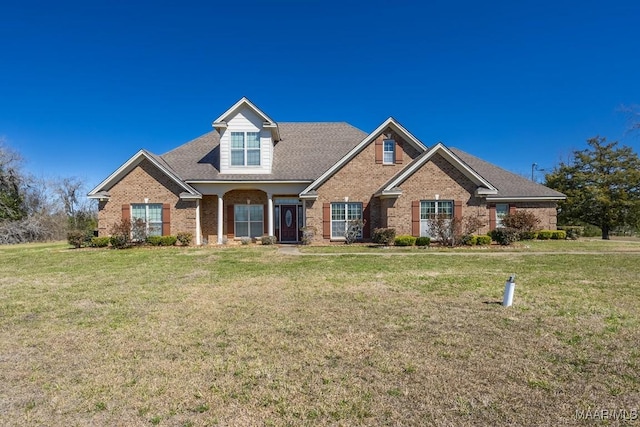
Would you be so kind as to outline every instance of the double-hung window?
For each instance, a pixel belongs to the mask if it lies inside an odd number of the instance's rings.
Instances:
[[[331,203],[331,238],[344,238],[350,222],[358,219],[362,220],[363,216],[362,207],[362,203]]]
[[[144,224],[144,230],[147,236],[158,236],[162,235],[162,204],[131,204],[131,211],[132,223],[135,224],[140,221]]]
[[[260,166],[260,132],[231,132],[231,166]]]
[[[251,205],[242,205],[236,204],[234,207],[235,237],[248,237],[255,238],[263,235],[264,227],[264,206],[259,204]]]
[[[444,221],[445,225],[451,221],[453,217],[453,201],[449,200],[424,200],[420,202],[420,236],[435,237],[433,231],[436,221]]]
[[[383,164],[394,164],[395,162],[395,141],[393,140],[384,140],[383,145]]]
[[[496,219],[496,228],[503,227],[503,219],[509,212],[509,204],[503,203],[498,203],[497,202],[495,211]]]

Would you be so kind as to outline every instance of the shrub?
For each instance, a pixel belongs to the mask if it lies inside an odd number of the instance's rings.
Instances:
[[[502,222],[505,228],[512,228],[517,230],[520,232],[528,231],[532,231],[536,230],[540,222],[536,215],[531,211],[523,210],[519,210],[508,214],[503,217]]]
[[[567,239],[576,240],[581,237],[584,233],[584,231],[585,227],[581,226],[561,226],[557,228],[559,229],[557,230],[565,230]]]
[[[109,245],[110,239],[107,235],[106,237],[94,237],[91,239],[90,246],[99,248],[103,247],[107,247]]]
[[[146,243],[152,246],[160,246],[161,244],[162,236],[148,236],[146,239]]]
[[[347,229],[345,232],[345,244],[352,244],[362,236],[362,231],[364,226],[364,222],[360,219],[349,221]]]
[[[520,240],[533,240],[537,238],[537,232],[535,231],[521,231],[519,234],[519,235]]]
[[[556,240],[564,240],[567,238],[567,234],[566,231],[562,230],[553,230],[552,233],[551,239]]]
[[[501,245],[505,246],[510,245],[515,242],[519,239],[519,232],[517,229],[505,227],[499,227],[492,231],[492,239]]]
[[[316,229],[313,227],[303,227],[300,229],[302,232],[302,238],[301,243],[304,245],[309,245],[313,242],[315,235]]]
[[[395,238],[396,232],[395,228],[375,228],[372,233],[372,242],[377,244],[381,244],[386,246],[393,242],[394,242]]]
[[[461,240],[461,244],[468,246],[473,246],[477,244],[477,236],[471,234],[467,234],[462,236]]]
[[[67,240],[70,245],[74,246],[74,248],[81,248],[85,243],[85,233],[84,231],[76,230],[72,230],[67,233]]]
[[[548,240],[552,238],[553,232],[554,231],[548,230],[542,230],[538,232],[538,234],[537,238],[540,240]]]
[[[423,236],[421,237],[417,237],[415,241],[415,245],[417,246],[426,247],[430,246],[431,239],[429,238],[431,237]]]
[[[177,242],[177,236],[168,235],[166,236],[161,236],[160,243],[161,246],[174,246]]]
[[[248,245],[253,240],[249,237],[245,236],[240,238],[240,241],[242,245]]]
[[[436,217],[430,220],[429,224],[430,228],[430,233],[436,241],[437,241],[442,245],[454,246],[458,244],[462,236],[462,221],[456,218],[451,219],[443,215],[436,215]]]
[[[127,248],[131,246],[131,222],[127,218],[118,223],[114,223],[111,228],[110,233],[111,234],[110,241],[111,246],[117,249],[122,249]]]
[[[394,243],[397,246],[413,246],[416,242],[416,237],[408,235],[400,235],[395,238]]]
[[[176,236],[181,245],[188,246],[190,245],[193,239],[193,235],[191,233],[185,232],[179,232]]]
[[[141,243],[146,242],[147,236],[147,230],[146,223],[141,219],[139,218],[134,221],[130,223],[130,230],[131,238],[132,242],[137,242]]]
[[[273,245],[277,243],[277,238],[274,236],[263,236],[261,240],[262,245]]]
[[[476,236],[476,244],[479,245],[490,245],[492,240],[491,236],[485,235],[478,235],[480,236]]]

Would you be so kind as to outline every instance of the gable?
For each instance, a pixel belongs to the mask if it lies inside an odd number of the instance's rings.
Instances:
[[[387,167],[401,166],[404,161],[404,155],[411,159],[418,155],[426,149],[426,146],[416,138],[403,127],[394,118],[389,118],[384,122],[317,179],[306,188],[299,196],[303,198],[315,198],[317,190],[328,180],[342,169],[353,162],[363,165],[359,180],[366,176],[370,182],[371,173],[379,167]],[[385,139],[391,139],[396,138],[401,155],[403,158],[402,162],[394,162],[391,164],[385,165],[381,158],[380,150]],[[398,173],[397,168],[393,173]],[[388,170],[387,173],[381,175],[389,175]]]
[[[156,180],[164,181],[167,185],[174,185],[183,191],[179,195],[181,199],[195,199],[203,197],[198,192],[179,178],[162,159],[145,150],[140,150],[106,179],[88,193],[88,198],[108,200],[110,196],[109,191],[117,184],[142,164],[149,170],[152,168],[155,176],[160,177]]]

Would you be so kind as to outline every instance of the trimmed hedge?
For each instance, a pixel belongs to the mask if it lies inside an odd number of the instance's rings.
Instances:
[[[394,243],[397,246],[411,246],[415,245],[416,241],[416,237],[408,235],[400,235],[395,238]]]
[[[110,237],[106,236],[107,237],[94,237],[91,239],[90,246],[99,248],[108,246],[110,242]]]
[[[415,241],[415,245],[417,246],[426,247],[430,246],[431,239],[430,238],[430,237],[423,236],[421,237],[417,237]]]
[[[479,245],[490,245],[492,240],[491,237],[492,236],[484,235],[478,235],[480,236],[476,236],[476,244]]]
[[[153,246],[172,246],[176,244],[178,240],[176,236],[167,236],[147,236],[146,243]]]
[[[539,230],[537,238],[540,240],[548,240],[552,238],[553,232],[554,231],[548,230]]]
[[[468,246],[474,246],[477,244],[477,240],[478,236],[470,234],[461,237],[461,244]]]
[[[562,230],[556,230],[552,232],[552,236],[551,239],[554,240],[564,240],[567,238],[567,234],[566,231]]]

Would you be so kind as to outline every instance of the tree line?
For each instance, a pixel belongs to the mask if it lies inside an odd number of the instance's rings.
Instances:
[[[0,139],[0,244],[8,244],[43,241],[64,240],[70,230],[80,230],[86,233],[92,233],[97,226],[97,206],[85,197],[86,187],[81,179],[72,177],[45,179],[23,172],[23,159],[19,152],[8,146],[4,141]]]

